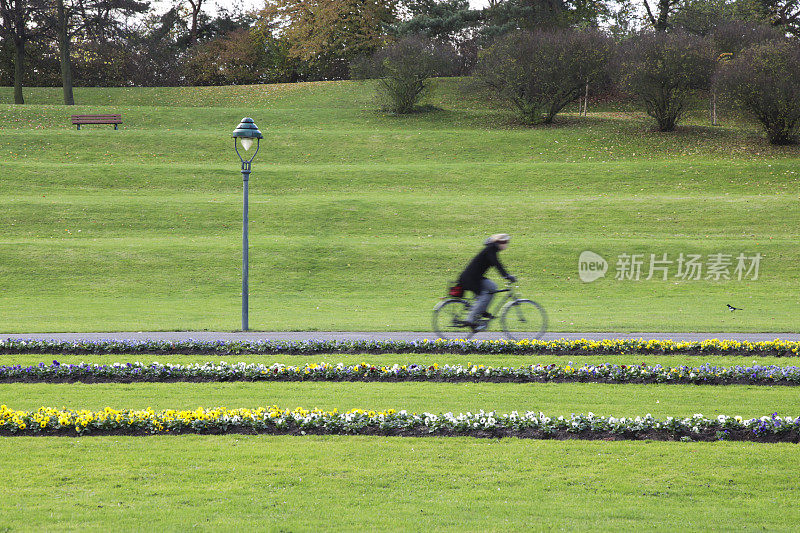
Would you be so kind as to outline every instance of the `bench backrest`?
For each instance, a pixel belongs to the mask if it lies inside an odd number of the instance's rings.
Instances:
[[[122,123],[121,114],[95,114],[93,115],[72,115],[71,118],[73,124],[84,123],[103,123],[105,124]]]

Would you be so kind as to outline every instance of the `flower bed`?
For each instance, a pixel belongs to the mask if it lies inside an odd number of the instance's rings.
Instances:
[[[800,435],[800,418],[781,417],[776,414],[746,420],[741,417],[720,415],[715,418],[707,418],[700,414],[685,418],[671,417],[659,421],[650,415],[625,418],[599,416],[592,414],[551,417],[535,412],[500,414],[493,412],[431,414],[389,410],[380,412],[355,409],[348,412],[296,409],[281,409],[276,406],[252,409],[200,408],[190,411],[168,410],[117,410],[109,408],[100,411],[56,409],[43,407],[34,412],[16,411],[2,404],[0,408],[0,435],[96,435],[110,434],[139,435],[196,433],[207,434],[240,433],[293,434],[350,434],[396,436],[454,436],[587,439],[731,440],[778,441],[798,442]]]
[[[24,367],[20,365],[0,366],[0,382],[171,382],[180,381],[203,382],[242,381],[407,381],[456,382],[579,382],[703,384],[800,385],[800,367],[767,365],[720,367],[711,365],[670,367],[642,365],[586,364],[582,366],[533,364],[516,368],[479,365],[404,365],[376,366],[366,363],[351,365],[322,363],[310,363],[299,365],[244,363],[162,364],[158,363],[64,364],[54,363]]]
[[[126,341],[114,340],[92,341],[75,341],[17,340],[0,340],[0,354],[133,354],[137,353],[160,354],[199,354],[220,355],[243,354],[272,354],[309,355],[327,353],[419,353],[430,354],[445,353],[468,354],[550,354],[555,355],[654,354],[729,355],[795,357],[800,355],[800,342],[779,340],[763,342],[736,341],[713,339],[700,342],[676,342],[671,340],[615,339],[597,341],[560,339],[551,341],[529,340],[516,341],[498,340],[470,341],[463,340],[381,341],[360,340],[352,341],[179,341]]]

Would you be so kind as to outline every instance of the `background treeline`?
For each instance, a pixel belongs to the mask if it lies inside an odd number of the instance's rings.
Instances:
[[[583,47],[597,46],[600,33],[615,46],[644,30],[701,38],[718,35],[735,23],[727,45],[718,41],[717,53],[736,53],[753,42],[752,32],[774,32],[783,36],[800,36],[800,0],[491,0],[485,9],[471,9],[468,0],[266,0],[262,9],[251,12],[218,10],[211,16],[204,0],[182,0],[164,13],[155,14],[148,2],[137,0],[0,0],[0,85],[15,85],[15,102],[23,103],[22,86],[64,86],[64,103],[73,103],[72,86],[149,86],[243,84],[343,79],[350,77],[352,64],[357,75],[381,75],[368,65],[379,54],[401,56],[412,51],[396,49],[403,38],[427,39],[439,50],[427,65],[435,74],[462,75],[493,68],[491,60],[502,61],[502,57],[485,57],[492,46],[523,47],[532,45],[509,41],[512,34],[573,29],[594,30],[595,38],[584,37]],[[601,58],[595,54],[584,67],[592,71],[592,64]],[[588,71],[582,74],[593,78],[595,85],[603,81]],[[614,56],[604,48],[600,56]]]

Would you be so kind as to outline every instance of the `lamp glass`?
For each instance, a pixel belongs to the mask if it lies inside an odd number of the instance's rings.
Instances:
[[[251,138],[241,138],[241,143],[243,148],[247,151],[250,149],[253,143],[253,139]]]

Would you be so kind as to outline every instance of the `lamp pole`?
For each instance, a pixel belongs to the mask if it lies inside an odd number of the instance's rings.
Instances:
[[[249,234],[248,230],[249,222],[249,186],[250,162],[243,160],[242,165],[243,191],[243,243],[242,274],[242,331],[246,331],[250,328],[248,322],[249,316]]]
[[[242,271],[242,331],[247,331],[249,327],[249,239],[248,233],[249,213],[248,199],[249,195],[249,178],[251,171],[251,164],[257,153],[260,146],[260,140],[264,137],[255,124],[252,118],[244,117],[233,133],[234,147],[241,162],[241,170],[243,181],[243,248]],[[243,158],[238,147],[237,139],[240,139],[241,144],[246,152],[250,149],[255,139],[256,149],[251,158]]]

